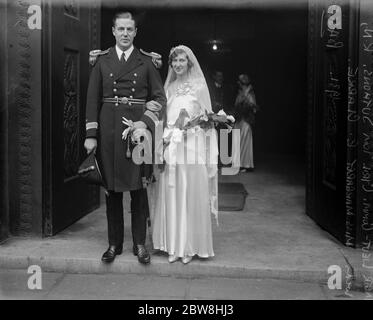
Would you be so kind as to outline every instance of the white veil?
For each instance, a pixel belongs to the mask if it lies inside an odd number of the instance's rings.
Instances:
[[[206,164],[208,172],[209,182],[209,195],[211,212],[215,217],[218,223],[218,170],[217,166],[218,154],[218,144],[217,133],[215,129],[211,129],[208,135],[210,140],[206,143],[206,158],[208,161]],[[190,48],[184,45],[178,45],[170,50],[170,56],[175,50],[179,49],[185,52],[192,65],[188,72],[187,81],[193,86],[198,87],[198,101],[203,110],[208,113],[212,113],[212,109],[209,91],[203,72],[196,57]],[[176,74],[169,64],[168,72],[164,87],[168,100],[170,94],[173,94],[171,88],[173,83],[176,79]]]
[[[203,72],[196,57],[190,48],[184,45],[178,45],[170,50],[170,55],[177,49],[181,50],[185,52],[189,60],[192,64],[192,67],[188,71],[188,82],[199,87],[200,91],[199,97],[201,101],[200,102],[201,106],[209,113],[211,113],[212,109],[209,91],[207,85]],[[169,64],[168,72],[166,80],[164,87],[166,93],[168,92],[171,85],[176,79],[176,74]]]

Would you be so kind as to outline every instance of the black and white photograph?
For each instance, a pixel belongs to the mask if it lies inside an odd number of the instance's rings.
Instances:
[[[0,300],[131,300],[125,307],[133,319],[197,319],[206,317],[242,319],[243,300],[373,300],[373,0],[0,0]]]

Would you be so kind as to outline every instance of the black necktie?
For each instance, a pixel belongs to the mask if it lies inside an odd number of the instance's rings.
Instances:
[[[121,63],[124,63],[122,64],[126,63],[125,54],[126,53],[122,52],[121,59],[120,58]]]

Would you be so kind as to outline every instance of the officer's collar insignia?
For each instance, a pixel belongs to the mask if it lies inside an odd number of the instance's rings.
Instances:
[[[109,53],[110,49],[110,48],[108,49],[103,51],[98,49],[99,50],[93,50],[89,52],[89,63],[93,66],[94,66],[97,60],[97,57]]]
[[[152,58],[152,61],[156,68],[159,69],[162,67],[162,56],[159,54],[154,52],[150,52],[150,53],[145,51],[141,49],[140,48],[140,52],[143,54]]]

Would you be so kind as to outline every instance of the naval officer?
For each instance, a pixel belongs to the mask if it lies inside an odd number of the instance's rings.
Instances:
[[[84,145],[88,153],[96,150],[101,163],[106,186],[106,208],[109,246],[101,259],[105,262],[112,262],[116,255],[122,254],[124,233],[123,208],[123,192],[129,191],[131,198],[131,226],[133,242],[133,252],[138,258],[139,262],[145,264],[150,263],[150,256],[145,246],[146,232],[146,224],[149,213],[147,194],[143,184],[144,172],[151,172],[144,169],[145,164],[137,165],[128,154],[131,150],[131,139],[129,135],[126,140],[122,140],[122,133],[127,127],[122,121],[122,116],[133,122],[133,135],[138,137],[141,130],[147,129],[154,133],[155,127],[166,104],[166,98],[160,75],[156,67],[159,62],[156,56],[150,56],[134,47],[133,42],[137,32],[136,22],[131,13],[127,12],[116,13],[113,19],[112,31],[117,44],[105,51],[95,51],[92,56],[94,64],[90,77],[87,95],[86,118],[86,139]]]

